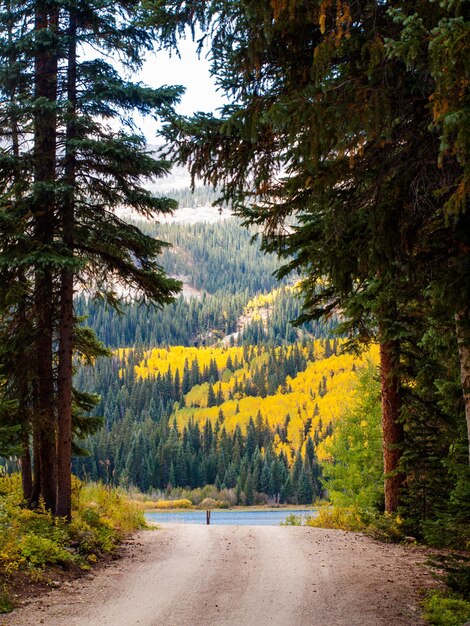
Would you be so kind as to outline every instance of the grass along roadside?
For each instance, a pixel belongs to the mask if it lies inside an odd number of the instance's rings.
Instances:
[[[14,609],[13,593],[21,593],[30,584],[38,583],[55,586],[62,577],[88,570],[104,556],[111,553],[128,534],[146,525],[142,510],[133,503],[128,501],[123,491],[109,488],[97,483],[85,483],[73,478],[73,507],[72,522],[68,525],[64,519],[55,518],[42,507],[33,511],[22,506],[20,475],[0,477],[0,614]]]

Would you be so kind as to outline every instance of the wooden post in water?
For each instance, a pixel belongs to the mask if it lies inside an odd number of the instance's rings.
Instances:
[[[210,512],[210,510],[206,510],[206,525],[210,525],[211,510]]]

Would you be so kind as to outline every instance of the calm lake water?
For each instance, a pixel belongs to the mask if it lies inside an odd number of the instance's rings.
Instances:
[[[213,510],[211,513],[211,525],[278,525],[286,520],[287,516],[294,514],[300,516],[313,516],[317,513],[313,510],[307,511],[303,509],[284,509],[272,511],[248,511],[226,510]],[[149,512],[144,515],[148,521],[160,523],[175,523],[206,524],[206,511],[182,511],[175,513]]]

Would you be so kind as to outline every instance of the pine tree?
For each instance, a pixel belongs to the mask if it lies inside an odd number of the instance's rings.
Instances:
[[[305,449],[306,458],[308,458],[310,465],[313,466],[315,459],[315,449],[313,441],[311,437],[309,436],[306,443],[306,451]]]
[[[231,462],[226,471],[223,481],[226,487],[230,489],[231,488],[235,487],[237,483],[237,475],[235,467],[233,463],[232,464]]]
[[[298,494],[298,500],[299,504],[311,504],[313,497],[313,490],[311,480],[305,468],[302,468],[299,479]]]
[[[290,474],[287,474],[286,479],[282,486],[280,494],[280,501],[286,503],[291,503],[295,493],[292,482]]]
[[[303,467],[303,463],[300,451],[297,451],[294,463],[291,470],[291,476],[292,488],[294,493],[298,493],[300,478],[302,471]]]
[[[176,483],[176,476],[175,467],[173,461],[172,461],[170,465],[170,468],[168,478],[168,482],[166,488],[171,490],[175,485]]]
[[[246,452],[250,461],[255,453],[256,448],[258,444],[258,440],[255,425],[251,416],[247,427],[246,444]]]
[[[122,60],[131,68],[139,67],[142,52],[152,46],[151,33],[136,25],[140,15],[137,6],[121,3],[106,7],[90,2],[72,1],[64,3],[26,2],[16,6],[13,14],[8,3],[2,6],[1,20],[11,21],[10,38],[1,42],[2,56],[16,50],[21,58],[15,69],[16,88],[29,81],[35,89],[25,91],[20,102],[28,112],[9,117],[10,125],[2,123],[2,155],[16,154],[15,159],[5,158],[6,174],[1,183],[2,204],[13,199],[9,215],[27,216],[17,221],[20,236],[31,233],[28,257],[8,254],[10,269],[22,267],[23,274],[31,276],[30,297],[33,325],[35,329],[34,352],[37,385],[33,390],[34,416],[35,480],[31,500],[34,505],[41,494],[48,509],[70,518],[70,468],[73,420],[72,360],[76,322],[73,307],[73,291],[75,282],[101,293],[111,302],[115,302],[113,276],[142,295],[161,304],[170,301],[179,284],[166,277],[156,261],[163,245],[120,219],[112,210],[124,204],[145,215],[170,210],[175,204],[164,199],[156,199],[140,185],[140,180],[165,174],[169,163],[155,159],[146,152],[144,140],[135,132],[111,131],[103,120],[116,119],[126,123],[129,111],[136,109],[143,113],[167,110],[178,97],[178,89],[153,90],[124,81],[103,58],[81,60],[77,58],[77,41],[106,52],[119,45]],[[20,163],[23,168],[23,194],[12,194],[11,181]],[[10,79],[1,75],[0,94],[11,100]],[[19,133],[30,133],[31,139],[17,151],[16,138]],[[57,345],[59,362],[57,376],[53,365]]]
[[[470,407],[467,387],[470,352],[462,329],[468,326],[468,193],[468,143],[463,132],[467,109],[462,79],[468,47],[464,44],[463,3],[444,3],[431,12],[428,3],[400,2],[392,8],[365,1],[354,5],[312,4],[307,0],[290,5],[260,1],[256,6],[212,2],[210,6],[176,1],[154,10],[170,45],[175,43],[175,32],[186,22],[198,22],[216,34],[213,50],[213,72],[226,94],[238,104],[226,106],[219,118],[197,115],[191,120],[176,120],[168,132],[183,162],[191,162],[192,172],[211,184],[222,185],[222,198],[232,204],[244,220],[264,229],[264,250],[277,252],[287,260],[279,276],[301,269],[306,273],[301,287],[305,297],[305,312],[298,322],[331,314],[340,307],[344,317],[343,329],[355,336],[355,345],[375,339],[382,345],[381,379],[384,410],[385,505],[388,512],[397,508],[403,478],[399,461],[404,443],[402,392],[403,341],[409,330],[410,306],[424,294],[439,301],[457,321],[464,401]],[[438,101],[433,116],[428,102]],[[454,302],[451,293],[460,294]]]
[[[262,471],[260,479],[260,491],[266,494],[270,494],[270,480],[271,474],[269,465],[265,461]]]
[[[244,493],[245,491],[246,505],[250,506],[254,504],[254,490],[252,474],[249,470],[246,479]]]

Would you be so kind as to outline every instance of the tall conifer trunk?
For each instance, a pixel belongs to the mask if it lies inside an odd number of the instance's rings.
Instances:
[[[37,103],[34,123],[35,129],[34,163],[35,201],[33,209],[35,213],[35,239],[41,246],[43,255],[52,245],[54,236],[54,211],[55,201],[53,187],[55,181],[57,120],[56,115],[58,60],[56,46],[51,46],[51,36],[57,33],[58,19],[58,10],[56,5],[37,1],[35,8],[36,53],[35,62],[35,98]],[[34,311],[36,322],[36,337],[35,348],[36,352],[37,402],[38,437],[36,442],[39,446],[38,454],[40,465],[40,491],[47,509],[55,512],[57,485],[56,425],[54,400],[53,344],[54,320],[54,291],[52,267],[46,258],[43,262],[36,262],[35,273]],[[42,37],[47,30],[50,37]]]
[[[456,328],[456,333],[459,356],[461,381],[466,418],[469,453],[469,464],[470,462],[470,308],[459,311],[455,314]]]
[[[32,467],[29,436],[30,420],[28,390],[28,377],[15,368],[14,374],[17,397],[19,405],[18,414],[18,420],[22,428],[22,440],[23,452],[20,461],[22,479],[23,499],[29,502],[31,500],[33,487],[32,480]],[[22,336],[20,352],[17,356],[24,365],[28,363],[29,356],[28,352],[29,348],[27,333],[29,326],[27,314],[27,300],[28,282],[24,271],[20,271],[18,277],[18,284],[22,290],[17,307],[18,331]],[[20,157],[20,133],[18,119],[12,108],[10,117],[12,149],[12,153],[18,164]],[[8,42],[10,46],[9,66],[13,69],[18,60],[17,54],[13,45],[13,21],[11,15],[11,1],[7,0],[6,5],[6,11],[10,18],[8,22]],[[16,85],[12,82],[9,95],[11,105],[15,102],[18,96]],[[15,195],[18,203],[21,199],[19,190]],[[19,176],[16,172],[14,177],[18,180]]]
[[[399,346],[398,341],[390,341],[384,340],[382,331],[381,333],[380,352],[381,395],[382,405],[382,425],[384,472],[385,476],[384,481],[385,511],[391,513],[397,510],[400,490],[405,476],[397,471],[397,469],[401,454],[401,446],[404,436],[403,426],[400,420],[401,401],[400,396],[398,371],[399,361]]]
[[[28,503],[29,507],[33,509],[38,506],[39,502],[41,487],[41,471],[40,464],[41,466],[39,450],[40,452],[40,440],[38,419],[34,419],[33,428],[33,460],[32,483],[32,488],[30,497]],[[35,401],[33,405],[33,411],[37,413],[37,404],[38,394],[33,392],[33,396]]]
[[[22,479],[23,499],[28,502],[31,501],[33,489],[32,468],[30,445],[31,413],[30,381],[28,375],[22,375],[17,368],[15,372],[19,408],[18,411],[18,419],[22,429],[22,442],[23,452],[21,456],[20,463]],[[21,345],[21,354],[17,354],[24,364],[28,364],[31,356],[30,347],[26,342],[30,331],[30,325],[27,314],[27,298],[26,294],[28,287],[27,279],[22,271],[18,280],[24,290],[19,301],[17,314],[18,316],[19,332],[23,334]]]
[[[61,277],[59,344],[58,398],[58,470],[57,515],[71,519],[71,457],[72,435],[72,374],[74,313],[73,302],[73,290],[74,274],[73,267],[62,270]],[[65,177],[66,192],[62,209],[62,235],[72,263],[74,252],[74,199],[76,170],[75,149],[71,143],[75,137],[75,123],[77,92],[76,84],[77,70],[76,45],[76,13],[74,7],[70,11],[68,32],[69,40],[67,84],[68,116],[66,131]]]
[[[19,408],[18,411],[18,419],[22,429],[22,443],[23,451],[20,461],[22,479],[23,499],[28,502],[31,501],[33,489],[32,468],[32,464],[30,446],[30,436],[31,424],[30,387],[29,376],[22,376],[20,371],[16,370],[15,374],[17,378],[16,382]],[[21,354],[18,354],[24,364],[27,364],[31,356],[29,347],[26,343],[30,325],[27,316],[26,309],[27,305],[26,300],[26,291],[28,287],[26,278],[22,272],[18,281],[25,290],[18,305],[18,316],[20,332],[23,336],[21,344]]]
[[[21,469],[22,483],[23,497],[25,501],[30,502],[32,497],[33,490],[32,473],[32,465],[30,449],[29,444],[29,435],[26,435],[23,440],[23,453],[21,457]]]
[[[20,462],[22,481],[23,498],[28,504],[31,500],[33,491],[32,464],[30,445],[31,411],[29,392],[28,376],[21,377],[17,371],[18,381],[18,393],[19,411],[18,418],[22,428],[22,444],[23,452],[21,456]],[[19,311],[18,311],[20,327],[23,333],[28,326],[28,323],[25,309],[26,305],[23,298],[19,305]],[[28,359],[30,354],[26,346],[23,343],[21,358]],[[26,285],[26,280],[23,275],[20,280]]]

